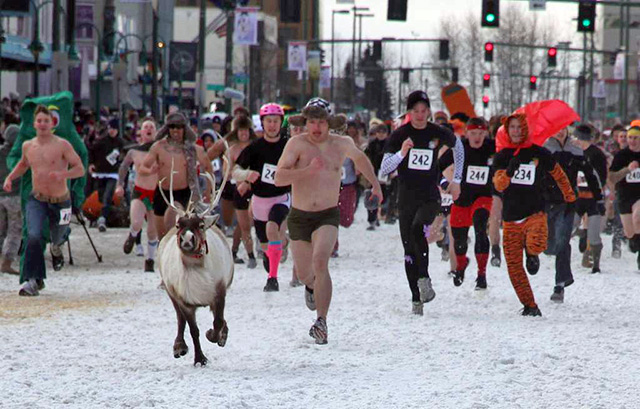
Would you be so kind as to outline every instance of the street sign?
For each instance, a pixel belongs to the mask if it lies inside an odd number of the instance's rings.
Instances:
[[[546,9],[546,0],[530,0],[529,3],[529,10],[532,11],[545,11]]]
[[[170,51],[169,77],[170,81],[195,81],[197,68],[196,63],[197,59],[198,45],[197,43],[179,42],[171,42]]]
[[[209,91],[224,91],[225,89],[226,88],[224,84],[207,84],[206,88],[208,92]]]
[[[249,75],[243,72],[239,73],[235,73],[234,76],[234,82],[237,84],[244,84],[248,83]]]

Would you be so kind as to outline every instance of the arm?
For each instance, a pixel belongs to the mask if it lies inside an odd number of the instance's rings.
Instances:
[[[11,190],[11,185],[14,180],[22,176],[30,167],[30,165],[26,157],[26,152],[28,149],[28,143],[24,143],[22,151],[23,151],[21,158],[16,165],[9,175],[5,179],[3,189],[8,192],[12,191]]]
[[[131,149],[126,155],[119,168],[118,174],[118,178],[117,187],[123,187],[125,183],[125,179],[129,169],[133,163],[133,152]]]
[[[209,160],[213,160],[221,156],[225,151],[225,145],[222,139],[216,141],[212,147],[207,151],[207,155],[209,159]]]
[[[233,166],[232,173],[232,178],[236,180],[236,182],[240,183],[248,180],[252,173],[258,173],[249,169],[244,169],[237,164]]]
[[[464,168],[464,161],[465,155],[464,150],[464,146],[459,137],[454,137],[456,138],[454,147],[453,148],[454,170],[454,174],[453,178],[452,183],[459,184],[462,180]]]
[[[137,170],[138,174],[144,176],[148,176],[157,173],[157,149],[158,149],[156,144],[154,144],[149,151],[140,165]]]
[[[400,150],[394,154],[392,153],[385,153],[381,165],[381,175],[384,176],[389,174],[395,171],[403,160],[404,158]]]
[[[626,167],[625,167],[617,171],[611,171],[609,172],[608,181],[613,185],[617,184],[620,181],[625,178],[627,174],[631,172],[630,168]]]
[[[507,175],[505,160],[501,154],[497,154],[494,158],[494,165],[495,172],[493,178],[493,182],[494,186],[498,192],[503,192],[510,186],[511,176]]]
[[[558,163],[555,163],[552,169],[549,173],[551,175],[562,192],[565,202],[570,203],[574,202],[576,199],[575,193],[573,189],[567,176]]]
[[[583,156],[579,163],[579,169],[584,173],[587,184],[594,198],[597,201],[601,200],[603,196],[603,186],[596,171]]]
[[[322,169],[323,165],[322,160],[316,156],[307,167],[299,169],[293,169],[298,160],[299,156],[295,149],[296,145],[296,138],[292,138],[286,145],[282,155],[278,163],[275,178],[275,186],[288,186],[299,180],[310,176],[318,170]]]
[[[213,176],[213,171],[212,166],[207,154],[202,147],[196,145],[196,151],[201,170]],[[211,196],[211,192],[215,190],[215,186],[211,184],[207,178],[207,185],[210,187],[203,194],[204,198],[209,199]]]
[[[62,172],[61,176],[65,179],[74,179],[82,177],[85,173],[85,169],[82,161],[79,156],[75,151],[70,143],[65,140],[62,142],[65,146],[63,152],[63,158],[68,161],[69,167],[66,172]]]

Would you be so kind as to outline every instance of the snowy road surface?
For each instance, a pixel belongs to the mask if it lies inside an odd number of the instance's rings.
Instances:
[[[76,225],[72,235],[75,265],[57,273],[50,271],[47,287],[38,298],[17,297],[17,278],[0,274],[0,407],[5,408],[206,408],[640,408],[640,338],[638,328],[640,276],[635,272],[636,258],[625,249],[622,260],[610,259],[610,236],[604,236],[603,274],[592,276],[581,266],[574,241],[573,267],[576,283],[566,290],[564,305],[554,305],[548,300],[553,288],[553,260],[543,254],[541,271],[531,279],[543,318],[518,316],[520,307],[504,268],[488,270],[489,290],[474,292],[475,260],[467,271],[468,278],[462,287],[454,288],[438,248],[431,246],[431,274],[438,297],[425,307],[425,317],[412,316],[397,225],[384,225],[375,232],[364,231],[366,214],[360,208],[355,225],[341,232],[341,257],[331,261],[334,296],[328,320],[330,344],[317,347],[307,333],[315,317],[304,305],[302,288],[289,288],[291,257],[282,268],[279,293],[262,293],[266,275],[261,266],[253,271],[239,265],[227,299],[226,318],[231,332],[225,348],[209,343],[203,335],[212,323],[210,311],[201,308],[198,313],[203,351],[210,361],[206,368],[194,368],[191,338],[185,334],[190,354],[177,361],[171,352],[176,328],[175,313],[165,292],[157,289],[158,275],[142,272],[143,259],[121,253],[126,230],[112,229],[102,235],[92,228],[91,233],[106,261],[98,265],[83,231]]]

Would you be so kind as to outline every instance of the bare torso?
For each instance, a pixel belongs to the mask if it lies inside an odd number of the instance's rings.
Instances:
[[[237,142],[233,145],[229,148],[230,165],[231,170],[235,164],[235,163],[242,152],[251,142],[252,141],[248,141],[246,142]]]
[[[136,172],[135,181],[135,185],[143,189],[150,190],[155,190],[156,186],[157,186],[158,176],[157,174],[146,175],[142,175],[138,172]],[[139,151],[131,151],[131,153],[135,170],[139,169],[141,165],[147,154],[147,152]]]
[[[340,189],[342,166],[346,156],[347,146],[351,141],[348,137],[332,134],[323,143],[315,143],[310,140],[307,134],[303,134],[289,141],[295,143],[297,159],[294,169],[301,169],[307,167],[316,156],[323,160],[323,168],[317,171],[311,176],[298,180],[292,184],[292,206],[300,210],[307,211],[320,211],[337,206]]]
[[[170,144],[164,139],[157,142],[154,146],[156,147],[155,151],[156,159],[158,166],[158,170],[157,174],[158,180],[162,181],[160,185],[162,189],[169,190],[172,167],[172,162],[174,171],[173,178],[173,189],[178,190],[185,189],[189,187],[187,178],[186,159],[182,148]]]
[[[23,152],[30,166],[32,174],[32,188],[33,192],[52,197],[60,197],[66,194],[68,191],[66,179],[59,180],[51,177],[49,172],[62,172],[69,169],[69,161],[64,157],[64,153],[68,146],[63,140],[56,136],[53,136],[45,139],[35,138],[23,144]]]

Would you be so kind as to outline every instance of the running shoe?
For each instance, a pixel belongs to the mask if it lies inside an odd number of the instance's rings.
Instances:
[[[432,286],[431,278],[419,278],[417,284],[420,292],[420,296],[421,302],[426,303],[431,301],[435,298],[436,294]]]
[[[52,252],[51,256],[52,258],[52,263],[54,271],[60,271],[64,265],[64,257],[60,254],[59,256],[55,256]]]
[[[313,290],[308,287],[305,286],[305,301],[306,305],[309,310],[314,311],[316,310],[315,298]]]
[[[100,232],[106,232],[107,228],[106,227],[106,220],[103,216],[99,217],[97,224],[98,224],[98,228]]]
[[[453,280],[454,286],[458,287],[461,286],[464,281],[465,273],[467,267],[469,263],[469,258],[465,257],[465,261],[462,266],[458,266],[456,270],[454,271],[454,275]]]
[[[412,304],[412,314],[422,316],[423,314],[423,303],[420,301],[413,301]]]
[[[370,222],[368,227],[365,229],[368,231],[375,231],[376,226],[375,223],[376,222]]]
[[[579,249],[580,253],[584,253],[586,251],[587,247],[587,230],[583,229],[577,229],[577,234],[579,238]]]
[[[315,339],[316,344],[323,345],[328,343],[328,330],[325,318],[319,317],[310,329],[308,334]]]
[[[144,254],[144,249],[142,245],[143,244],[136,244],[136,256],[140,257],[144,257],[145,253]]]
[[[531,307],[525,306],[521,311],[521,315],[524,316],[542,316],[540,309],[536,306],[537,307]]]
[[[25,283],[19,291],[19,295],[22,296],[37,296],[39,295],[38,284],[37,284],[35,279],[31,279]]]
[[[564,301],[564,287],[562,286],[555,286],[552,294],[550,298],[551,301],[558,303],[563,303]]]
[[[248,260],[247,266],[249,269],[253,269],[256,268],[257,264],[255,257],[251,258],[251,256]]]
[[[136,236],[132,236],[130,232],[123,246],[123,252],[126,254],[130,254],[133,249],[136,240]]]
[[[267,279],[267,282],[263,289],[264,292],[278,292],[279,290],[279,286],[277,278],[273,277]]]
[[[147,259],[146,261],[145,259],[145,264],[144,271],[147,272],[153,273],[154,271],[154,260],[152,259]]]
[[[476,283],[475,290],[485,290],[487,289],[487,285],[486,276],[478,276],[476,280]]]

